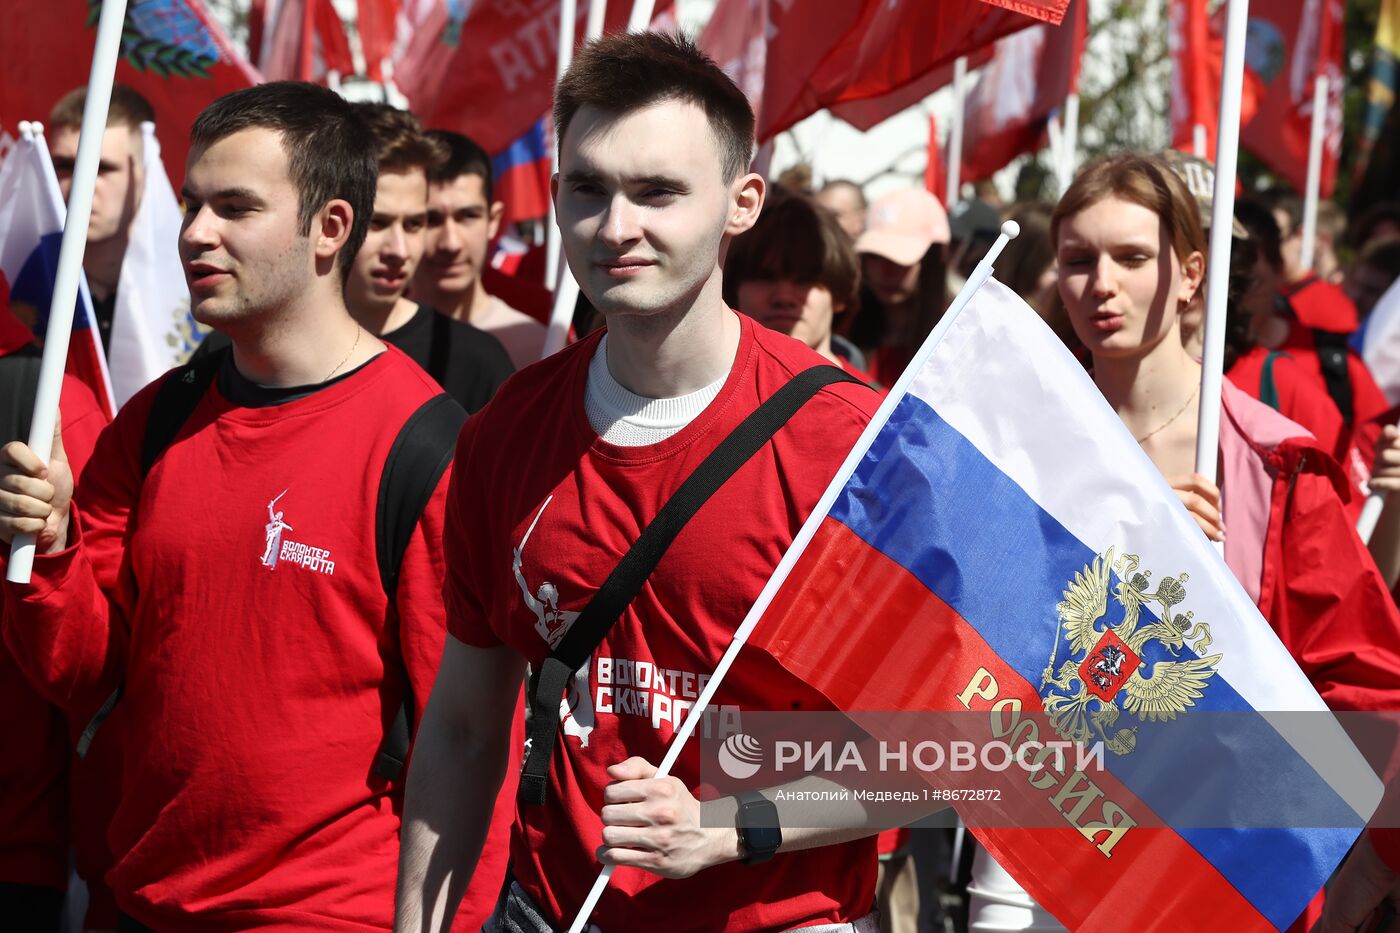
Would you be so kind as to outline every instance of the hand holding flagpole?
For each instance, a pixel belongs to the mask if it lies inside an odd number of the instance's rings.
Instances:
[[[47,462],[51,456],[63,375],[66,364],[94,190],[126,8],[126,0],[108,0],[102,4],[67,213],[61,243],[28,446],[40,460]],[[29,583],[35,548],[35,535],[18,535],[12,540],[7,578],[11,583]]]
[[[967,56],[961,56],[955,62],[953,84],[954,104],[947,149],[947,186],[945,200],[945,208],[950,211],[959,200],[961,164],[963,141],[963,130],[966,100]]]
[[[1020,233],[1019,224],[1007,220],[1001,227],[1001,233],[892,388],[838,470],[735,633],[730,644],[670,745],[653,778],[660,779],[668,776],[741,649],[748,639],[859,464],[930,355],[984,282],[991,276],[994,263],[1008,242]],[[598,901],[608,885],[615,866],[609,865],[603,868],[569,928],[568,933],[582,933]]]
[[[1235,192],[1248,0],[1229,0],[1224,52],[1208,262],[1204,341],[1196,450],[1196,472],[1214,482],[1217,473],[1219,432],[1232,227]]]

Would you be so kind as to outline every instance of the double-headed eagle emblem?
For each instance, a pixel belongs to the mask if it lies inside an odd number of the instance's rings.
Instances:
[[[1153,592],[1149,592],[1151,571],[1138,572],[1138,555],[1124,555],[1115,566],[1113,548],[1076,573],[1056,607],[1064,639],[1069,643],[1069,657],[1058,666],[1062,647],[1057,637],[1039,689],[1051,725],[1063,738],[1085,745],[1101,739],[1109,751],[1125,756],[1136,748],[1137,725],[1110,732],[1121,714],[1117,701],[1121,693],[1123,708],[1145,722],[1172,720],[1189,709],[1201,697],[1222,655],[1203,656],[1213,639],[1205,622],[1193,622],[1194,612],[1176,613],[1172,610],[1186,598],[1187,574],[1164,578]],[[1172,657],[1179,657],[1187,643],[1195,656],[1180,660],[1156,660],[1147,675],[1143,653],[1156,640]],[[1124,612],[1122,621],[1113,625],[1107,620],[1110,573],[1116,571],[1118,579],[1112,593]],[[1157,617],[1143,624],[1143,606],[1158,606]]]

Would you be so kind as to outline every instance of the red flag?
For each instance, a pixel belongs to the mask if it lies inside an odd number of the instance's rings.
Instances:
[[[1213,45],[1205,0],[1170,0],[1169,49],[1172,60],[1171,112],[1173,148],[1194,153],[1194,126],[1204,126],[1206,134],[1206,152],[1210,158],[1214,157],[1218,116],[1217,105],[1219,93],[1221,44],[1217,36]]]
[[[983,70],[966,103],[961,178],[969,182],[987,178],[1018,155],[1041,148],[1049,119],[1063,104],[1067,96],[1077,90],[1079,69],[1087,30],[1087,0],[1072,0],[1064,22],[1057,26],[1042,24],[999,40],[991,62]]]
[[[463,16],[458,5],[441,3],[429,8],[395,62],[394,80],[427,126],[464,133],[489,152],[500,152],[525,133],[550,107],[556,70],[560,6],[557,0],[477,0]],[[604,30],[609,33],[625,29],[629,15],[628,3],[610,2]],[[653,24],[662,28],[673,22],[670,0],[660,0]],[[586,28],[587,3],[578,4],[577,37],[581,43]]]
[[[395,36],[396,22],[399,12],[399,0],[358,0],[358,16],[357,25],[366,65],[366,74],[373,81],[384,82],[384,64],[392,54]]]
[[[1246,70],[1254,72],[1264,89],[1256,114],[1242,127],[1240,145],[1253,153],[1300,192],[1304,192],[1315,78],[1321,74],[1330,78],[1322,162],[1321,197],[1329,197],[1334,187],[1341,144],[1344,37],[1342,0],[1276,0],[1251,12],[1246,53]]]
[[[157,131],[167,172],[177,187],[184,178],[189,126],[206,105],[221,95],[259,82],[258,73],[234,50],[200,0],[136,0],[129,5],[116,78],[146,96],[157,113]],[[93,53],[99,0],[45,0],[8,5],[5,14],[5,28],[0,30],[0,127],[14,132],[20,120],[45,120],[53,104],[66,92],[87,84]]]
[[[269,80],[295,80],[324,82],[329,72],[334,71],[341,75],[353,74],[355,70],[343,24],[331,0],[274,0],[272,13],[260,13],[267,18],[264,24],[260,24],[261,44],[256,46],[255,62]],[[250,40],[253,31],[250,22]]]
[[[929,115],[929,131],[925,177],[925,189],[932,193],[942,201],[946,197],[947,181],[947,169],[940,150],[936,117]]]
[[[955,61],[935,69],[922,78],[884,96],[840,103],[830,107],[832,113],[857,129],[866,132],[885,120],[913,106],[952,82],[955,69]],[[991,60],[995,43],[968,54],[968,71],[981,67]],[[947,192],[939,192],[940,197]]]
[[[1058,23],[1069,0],[964,0],[960,3],[917,3],[870,0],[833,6],[809,1],[722,0],[699,43],[723,66],[731,61],[736,49],[745,51],[745,67],[763,69],[762,98],[750,97],[758,117],[760,144],[826,106],[888,95],[959,57],[1034,22],[1030,16]]]

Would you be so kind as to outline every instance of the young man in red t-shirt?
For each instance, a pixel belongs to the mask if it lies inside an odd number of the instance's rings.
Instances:
[[[749,173],[754,118],[743,93],[688,41],[655,34],[623,34],[582,48],[556,90],[555,121],[562,153],[553,193],[566,257],[585,297],[603,314],[608,328],[515,375],[465,429],[459,443],[444,539],[450,638],[419,736],[406,799],[397,922],[399,931],[437,930],[470,879],[505,765],[513,699],[526,661],[539,665],[667,499],[734,427],[795,374],[825,362],[811,349],[729,310],[722,298],[721,260],[729,239],[753,226],[763,204],[764,180]],[[561,696],[561,730],[549,754],[545,803],[520,803],[511,848],[511,877],[489,929],[563,930],[578,910],[601,864],[619,866],[591,919],[603,930],[873,930],[875,841],[858,833],[786,827],[772,861],[748,865],[774,853],[737,820],[735,798],[698,801],[699,752],[688,746],[670,778],[653,778],[659,762],[755,598],[875,409],[879,397],[867,386],[846,382],[820,391],[695,514]],[[708,727],[724,732],[749,711],[830,708],[763,653],[742,651],[715,696]]]
[[[375,194],[376,165],[363,121],[337,94],[310,85],[280,82],[238,91],[211,104],[195,123],[183,197],[187,210],[179,244],[195,318],[226,333],[233,346],[177,433],[148,470],[142,463],[149,418],[181,375],[165,377],[136,394],[100,438],[77,492],[59,437],[47,466],[20,442],[0,449],[0,542],[24,531],[39,535],[32,583],[4,587],[4,641],[36,689],[64,709],[94,709],[120,685],[122,698],[96,742],[121,740],[120,796],[109,834],[117,862],[107,874],[127,931],[358,931],[389,926],[402,785],[375,766],[387,728],[408,699],[413,722],[427,696],[445,638],[440,548],[447,475],[422,477],[430,500],[408,532],[395,587],[382,581],[376,548],[376,506],[387,457],[405,423],[442,392],[419,367],[355,323],[344,302],[345,274],[365,235]],[[479,900],[489,906],[500,880],[485,878]]]

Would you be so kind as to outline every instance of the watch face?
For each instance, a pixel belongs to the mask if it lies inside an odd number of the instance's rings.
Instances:
[[[782,840],[781,830],[776,826],[750,826],[745,829],[744,837],[745,850],[749,853],[765,853],[774,852],[780,847]]]

